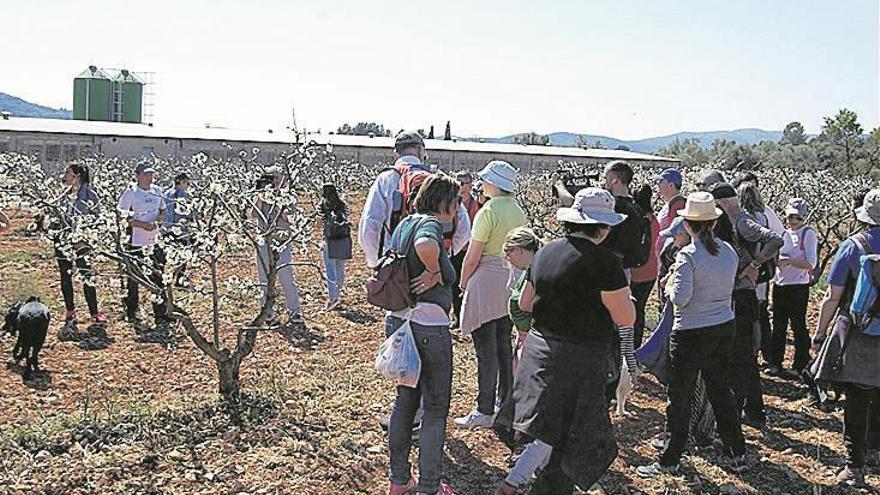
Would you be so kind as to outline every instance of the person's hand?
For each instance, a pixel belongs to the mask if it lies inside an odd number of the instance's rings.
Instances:
[[[740,276],[745,278],[749,280],[753,283],[756,283],[758,276],[758,269],[750,265],[741,272]]]
[[[421,294],[429,290],[439,283],[441,276],[440,271],[432,273],[425,269],[422,274],[416,277],[411,280],[411,290],[417,294]]]
[[[461,279],[459,283],[459,288],[463,294],[465,292],[469,281],[468,279]]]
[[[780,258],[777,264],[778,267],[785,267],[791,265],[791,259],[787,258]]]
[[[812,341],[811,348],[813,352],[818,352],[827,337],[825,333],[816,332],[812,337]]]
[[[144,230],[151,231],[155,230],[157,227],[157,222],[153,221],[155,222],[143,222],[143,226]]]

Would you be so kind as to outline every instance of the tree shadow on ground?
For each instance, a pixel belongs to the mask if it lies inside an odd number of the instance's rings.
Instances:
[[[378,319],[372,315],[357,309],[341,309],[338,313],[341,317],[354,323],[362,325],[369,325],[377,323]]]
[[[7,370],[14,372],[22,377],[22,383],[29,388],[36,390],[43,391],[48,390],[52,382],[52,374],[49,370],[42,369],[33,372],[30,377],[25,377],[27,370],[25,366],[12,362],[7,362]]]
[[[179,331],[176,325],[168,324],[162,324],[152,327],[142,324],[133,325],[135,332],[135,341],[142,343],[149,343],[158,344],[170,349],[177,347],[180,343],[186,339],[186,335]]]
[[[809,391],[801,379],[769,379],[763,376],[761,382],[762,386],[762,390],[765,395],[772,395],[790,401],[796,401],[809,397]]]
[[[812,428],[820,428],[829,432],[842,434],[842,423],[836,418],[827,413],[817,410],[817,415],[812,415],[803,410],[799,411],[787,410],[780,409],[769,405],[765,407],[770,422],[770,426],[779,428],[780,427],[790,428],[801,431]]]
[[[277,327],[276,330],[285,340],[290,345],[298,349],[311,350],[317,345],[324,342],[326,338],[322,332],[316,332],[320,327],[313,329],[305,324],[292,324],[288,323]]]
[[[447,438],[446,443],[446,458],[444,462],[444,476],[458,495],[483,495],[495,493],[497,486],[507,473],[503,470],[485,463],[482,459],[474,455],[469,446],[459,439]]]
[[[802,441],[791,437],[777,430],[767,429],[764,433],[764,437],[761,443],[768,448],[780,452],[788,450],[797,452],[801,454],[806,458],[817,459],[823,464],[829,467],[835,467],[842,466],[845,461],[844,456],[822,444],[818,444],[806,443]]]
[[[58,340],[62,342],[76,342],[77,346],[86,350],[102,350],[107,348],[116,341],[106,333],[106,329],[104,325],[93,324],[88,326],[85,332],[79,332],[75,322],[71,322],[64,325],[58,332]]]

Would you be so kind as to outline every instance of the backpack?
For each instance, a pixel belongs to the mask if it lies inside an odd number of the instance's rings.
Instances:
[[[653,240],[651,230],[651,223],[642,208],[637,205],[631,198],[616,197],[615,212],[626,214],[627,218],[623,222],[612,228],[607,240],[607,247],[617,254],[621,259],[621,263],[624,268],[637,268],[646,264],[649,258]]]
[[[415,305],[415,301],[410,291],[411,282],[407,262],[407,253],[412,249],[415,236],[422,221],[418,219],[407,237],[402,243],[399,249],[389,248],[378,261],[373,274],[365,283],[367,291],[367,299],[370,304],[389,311],[399,311]]]
[[[873,254],[867,241],[862,233],[853,238],[861,254],[859,264],[860,270],[855,282],[852,298],[849,308],[852,318],[853,325],[863,333],[870,336],[880,336],[880,298],[878,298],[880,283],[880,255]]]
[[[393,232],[402,220],[414,212],[414,202],[419,189],[424,182],[431,174],[428,170],[416,167],[406,164],[400,164],[390,168],[399,175],[398,188],[393,194],[393,207],[388,231]]]

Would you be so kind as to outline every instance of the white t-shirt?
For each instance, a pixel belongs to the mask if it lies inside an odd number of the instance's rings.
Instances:
[[[818,238],[815,231],[803,226],[796,231],[786,230],[783,235],[784,244],[780,251],[780,256],[809,262],[814,268],[818,262]],[[792,285],[809,284],[811,275],[810,271],[789,265],[784,267],[777,267],[775,281],[776,285]]]
[[[117,208],[126,214],[131,210],[133,219],[144,222],[154,222],[165,208],[162,191],[157,185],[151,185],[146,191],[135,184],[131,184],[121,195]],[[150,231],[137,227],[132,226],[131,245],[137,247],[155,245],[158,228]]]

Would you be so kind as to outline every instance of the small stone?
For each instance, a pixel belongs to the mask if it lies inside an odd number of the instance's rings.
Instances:
[[[378,454],[382,452],[383,448],[382,446],[372,446],[367,448],[367,452],[371,454]]]
[[[45,450],[41,450],[35,455],[34,460],[37,462],[42,462],[47,460],[51,458],[51,454],[47,451]]]

